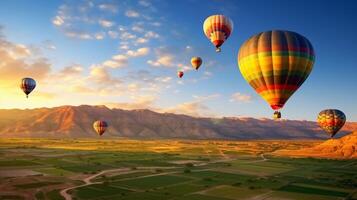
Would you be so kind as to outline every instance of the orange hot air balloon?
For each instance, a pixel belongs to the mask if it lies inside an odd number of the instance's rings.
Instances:
[[[202,59],[199,57],[192,57],[191,60],[191,64],[195,70],[198,70],[202,63]]]
[[[303,36],[297,33],[289,31],[274,30],[272,31],[262,32],[248,39],[241,47],[238,54],[238,61],[240,72],[244,78],[254,89],[271,107],[275,111],[274,118],[280,118],[281,116],[280,109],[282,109],[286,102],[293,94],[302,85],[309,75],[312,70],[315,58],[314,50],[310,42]]]
[[[178,75],[179,78],[182,78],[184,74],[184,72],[182,71],[178,71],[177,75]]]
[[[94,122],[93,125],[94,130],[98,133],[97,134],[101,135],[99,136],[103,135],[106,130],[108,126],[107,122],[100,120],[98,120]]]
[[[28,77],[21,79],[21,83],[20,87],[24,93],[25,93],[27,98],[28,98],[28,96],[33,90],[36,86],[36,81],[33,79]]]
[[[203,26],[203,30],[207,38],[213,43],[216,48],[216,52],[220,52],[221,50],[221,46],[229,37],[233,30],[233,22],[227,17],[223,15],[212,15],[207,18],[204,22]]]
[[[344,113],[342,111],[335,109],[328,109],[321,111],[318,116],[317,121],[320,127],[324,130],[329,134],[331,138],[343,127],[346,121],[346,117]]]

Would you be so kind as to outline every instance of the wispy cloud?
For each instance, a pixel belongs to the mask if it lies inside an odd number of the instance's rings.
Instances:
[[[56,26],[60,26],[64,24],[64,18],[63,20],[61,16],[55,16],[53,20],[52,19],[52,23]]]
[[[7,86],[18,87],[18,83],[21,78],[29,76],[41,80],[45,78],[49,74],[51,70],[51,66],[47,59],[43,57],[39,57],[35,53],[31,52],[30,48],[23,44],[19,44],[13,43],[9,41],[2,37],[0,37],[0,85],[4,87]]]
[[[139,3],[139,5],[146,7],[152,6],[150,5],[152,4],[148,1],[144,0],[140,0]]]
[[[252,101],[252,96],[247,94],[243,94],[239,92],[235,92],[237,93],[232,94],[230,100],[230,102],[239,102],[248,103]]]
[[[148,55],[150,51],[150,48],[146,47],[142,47],[144,48],[140,48],[136,50],[131,50],[127,51],[127,55],[131,57],[138,57]]]
[[[99,20],[98,22],[101,26],[105,28],[109,28],[113,26],[114,26],[115,23],[113,21],[107,20],[101,19],[103,20]]]
[[[127,10],[125,13],[126,16],[132,18],[136,18],[140,17],[140,16],[139,12],[132,10]]]
[[[103,11],[108,11],[113,13],[117,13],[118,11],[118,6],[114,4],[105,3],[103,4],[98,5],[98,8]]]
[[[215,116],[215,115],[206,104],[206,102],[214,99],[220,97],[220,94],[211,94],[213,95],[201,96],[194,96],[194,100],[192,101],[181,103],[171,107],[161,109],[162,112],[167,112],[179,114],[185,114],[187,115],[200,117],[201,116]]]
[[[174,57],[175,56],[167,54],[157,58],[157,60],[148,60],[147,63],[148,64],[155,67],[171,67],[175,65],[173,63]]]

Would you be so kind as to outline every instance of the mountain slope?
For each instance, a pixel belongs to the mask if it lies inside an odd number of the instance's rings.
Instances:
[[[148,110],[132,110],[110,109],[104,106],[93,106],[84,105],[80,106],[64,106],[52,108],[44,108],[20,110],[18,109],[0,109],[0,137],[98,137],[93,131],[92,124],[95,120],[100,119],[106,120],[109,124],[109,128],[103,137],[113,137],[150,138],[176,138],[199,139],[308,139],[319,139],[328,137],[317,126],[315,122],[306,121],[288,120],[276,121],[268,119],[240,118],[198,118],[185,115],[181,115],[166,113],[158,113]],[[352,130],[356,130],[357,123],[347,123],[345,133]]]
[[[348,159],[357,158],[357,132],[353,132],[355,133],[350,134],[338,139],[330,139],[322,143],[315,146],[316,147],[302,149],[298,150],[281,150],[274,153],[277,155],[289,156],[306,157],[314,157],[327,158],[344,159]]]

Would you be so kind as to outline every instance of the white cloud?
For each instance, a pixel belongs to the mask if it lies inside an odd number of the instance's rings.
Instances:
[[[252,98],[252,96],[251,95],[243,94],[239,92],[235,92],[237,93],[232,94],[230,101],[231,102],[242,102],[247,103],[251,102]]]
[[[105,33],[97,33],[96,32],[95,37],[97,40],[101,40],[104,39],[105,35]]]
[[[129,48],[130,47],[126,44],[123,44],[119,46],[119,49],[124,50],[128,50]]]
[[[150,23],[152,26],[156,26],[157,27],[161,26],[161,23],[159,22],[154,22]]]
[[[109,28],[113,26],[115,23],[113,21],[105,20],[99,20],[98,22],[101,26],[105,28]]]
[[[119,36],[119,33],[115,31],[111,31],[113,30],[109,31],[108,30],[108,34],[110,38],[115,39]]]
[[[210,108],[204,103],[206,102],[219,97],[221,95],[219,94],[211,94],[213,95],[201,96],[193,96],[194,100],[192,101],[181,103],[169,108],[163,109],[161,111],[179,114],[185,114],[187,115],[200,117],[201,116],[216,116],[211,112]]]
[[[56,47],[53,43],[53,42],[49,40],[45,40],[43,43],[43,47],[48,50],[56,50]]]
[[[134,26],[133,25],[131,29],[133,30],[133,31],[141,33],[145,31],[144,30],[141,26],[135,25]]]
[[[113,13],[117,13],[118,9],[116,5],[112,4],[101,4],[98,6],[100,10],[104,11],[108,11]]]
[[[88,78],[91,80],[92,80],[99,84],[108,86],[112,86],[117,85],[122,83],[119,79],[112,77],[105,67],[100,65],[92,65],[90,68],[90,74]]]
[[[124,55],[120,54],[113,56],[111,60],[106,60],[108,61],[103,62],[103,66],[109,67],[112,68],[118,68],[126,66],[128,62],[128,57]]]
[[[103,66],[113,68],[118,68],[123,66],[123,64],[119,62],[112,60],[108,60],[103,62]]]
[[[83,68],[82,66],[78,64],[73,64],[75,65],[68,66],[62,69],[59,73],[65,76],[76,75],[80,74],[81,72],[82,74]]]
[[[88,40],[93,39],[93,37],[88,33],[82,32],[78,32],[71,31],[64,33],[67,34],[65,35],[72,38],[76,38]]]
[[[52,22],[55,26],[59,26],[63,25],[64,21],[62,17],[60,16],[55,16],[55,17],[52,21]]]
[[[139,5],[146,7],[152,6],[151,5],[151,3],[145,0],[140,0],[139,3]]]
[[[179,70],[185,71],[184,72],[193,70],[192,66],[185,65],[181,63],[180,62],[177,66]]]
[[[140,44],[147,43],[148,41],[149,40],[141,37],[139,38],[135,41],[135,43]]]
[[[129,32],[123,31],[122,31],[120,35],[120,39],[125,40],[135,39],[137,36]]]
[[[159,67],[171,67],[173,66],[173,62],[174,58],[172,55],[164,55],[158,58],[158,59],[154,61],[152,60],[148,60],[147,63],[152,66]]]
[[[156,99],[156,97],[151,95],[138,95],[140,96],[135,96],[131,97],[132,101],[130,102],[125,102],[107,103],[102,103],[105,105],[110,108],[116,108],[129,110],[140,109],[150,109],[155,110],[155,108],[153,108],[153,105]]]
[[[152,31],[148,31],[145,35],[146,38],[159,38],[159,34],[156,33]]]
[[[145,56],[146,55],[150,52],[150,48],[146,47],[142,47],[144,48],[140,48],[135,51],[134,49],[134,51],[132,50],[127,51],[127,55],[133,57]]]
[[[168,76],[164,76],[166,77],[158,77],[154,79],[159,82],[166,83],[170,82],[172,79],[172,77]]]
[[[33,78],[37,80],[42,80],[48,77],[51,70],[51,66],[47,59],[42,57],[37,57],[40,56],[30,50],[26,45],[13,43],[7,40],[3,37],[1,37],[2,34],[0,29],[0,87],[3,88],[10,87],[14,87],[18,88],[18,84],[19,78],[28,76]]]
[[[127,10],[129,11],[126,11],[125,15],[128,17],[132,18],[136,18],[140,16],[140,15],[137,11],[131,10]]]

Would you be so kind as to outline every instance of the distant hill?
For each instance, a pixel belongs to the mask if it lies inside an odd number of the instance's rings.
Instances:
[[[297,150],[282,150],[275,152],[275,154],[280,155],[286,156],[307,157],[333,158],[336,159],[347,159],[357,158],[357,132],[353,132],[355,133],[350,134],[338,139],[330,139],[314,147]]]
[[[50,108],[26,109],[27,110],[13,109],[0,109],[0,137],[47,137],[70,138],[89,137],[98,138],[92,127],[93,120],[102,119],[106,120],[109,124],[109,128],[104,137],[152,138],[174,138],[197,139],[320,139],[327,138],[326,134],[318,128],[315,122],[307,121],[288,120],[276,121],[269,119],[241,118],[198,118],[185,115],[181,115],[166,113],[159,113],[148,110],[133,110],[111,109],[104,106],[93,106],[84,105],[80,106],[65,106]],[[357,122],[351,122],[346,124],[346,128],[341,135],[357,129]]]

